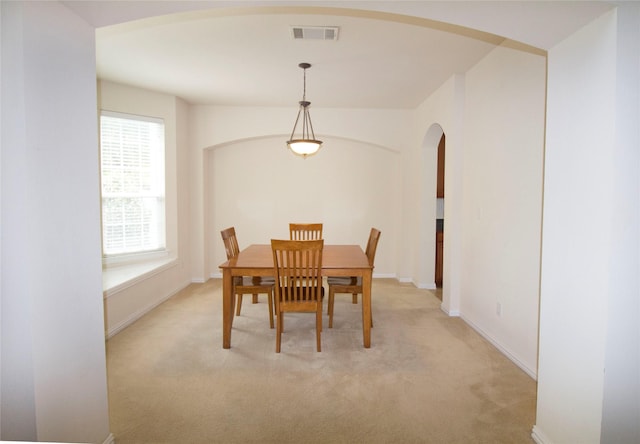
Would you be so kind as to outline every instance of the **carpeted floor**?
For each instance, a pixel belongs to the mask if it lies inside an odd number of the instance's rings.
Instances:
[[[333,330],[327,327],[326,302],[321,354],[315,351],[314,314],[287,314],[281,354],[275,354],[275,331],[269,328],[266,296],[261,295],[258,305],[245,298],[241,316],[234,318],[231,350],[222,349],[221,322],[221,281],[215,278],[204,284],[193,284],[108,341],[107,350],[111,429],[117,444],[150,443],[508,443],[533,443],[530,435],[535,419],[536,383],[460,319],[445,316],[434,293],[388,279],[375,279],[372,288],[374,324],[371,349],[362,348],[361,305],[352,305],[350,295],[337,295]]]

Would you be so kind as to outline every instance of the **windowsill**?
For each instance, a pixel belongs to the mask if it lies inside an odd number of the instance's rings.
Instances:
[[[105,299],[154,275],[170,268],[177,264],[176,258],[172,257],[164,257],[160,259],[114,266],[104,267],[102,275],[103,281],[103,295]]]

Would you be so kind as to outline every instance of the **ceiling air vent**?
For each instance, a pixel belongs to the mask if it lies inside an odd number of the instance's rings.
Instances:
[[[312,40],[337,40],[339,28],[338,27],[320,26],[291,26],[293,39]]]

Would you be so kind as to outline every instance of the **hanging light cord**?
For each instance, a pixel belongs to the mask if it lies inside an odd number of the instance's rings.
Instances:
[[[300,64],[303,69],[303,98],[299,103],[301,107],[295,121],[293,130],[289,140],[293,140],[295,131],[299,120],[300,114],[302,112],[303,119],[302,126],[302,140],[307,140],[311,133],[311,139],[315,141],[315,136],[310,118],[308,115],[308,107],[310,104],[310,102],[306,101],[306,70],[309,66],[304,66],[307,64]]]
[[[306,71],[307,67],[303,68],[303,102],[306,101]]]
[[[316,140],[308,108],[311,103],[306,100],[306,69],[312,66],[308,63],[300,63],[299,67],[303,69],[303,95],[302,99],[299,103],[300,106],[296,118],[290,139],[287,143],[289,147],[295,154],[303,156],[305,158],[309,155],[315,154],[322,144],[322,141]],[[302,133],[300,139],[294,139],[295,134],[300,118],[302,113],[302,120],[301,127]]]

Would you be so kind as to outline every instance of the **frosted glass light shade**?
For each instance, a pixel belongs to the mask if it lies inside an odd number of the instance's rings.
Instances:
[[[320,148],[322,144],[322,142],[318,140],[308,139],[295,139],[287,141],[287,144],[290,150],[295,154],[300,156],[305,157],[315,154]]]

